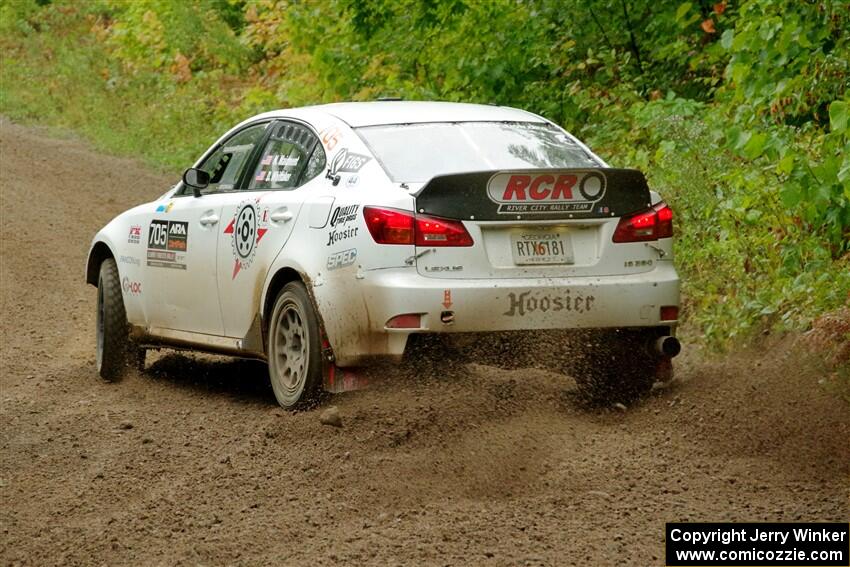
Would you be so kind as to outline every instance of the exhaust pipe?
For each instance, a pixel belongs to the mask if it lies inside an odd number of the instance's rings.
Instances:
[[[672,336],[660,336],[652,344],[652,349],[653,353],[669,358],[672,358],[678,355],[681,351],[681,345],[678,339]]]

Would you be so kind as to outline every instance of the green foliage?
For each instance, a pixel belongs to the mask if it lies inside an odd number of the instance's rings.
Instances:
[[[193,71],[207,71],[221,69],[238,72],[247,66],[249,54],[244,45],[240,43],[233,30],[224,18],[233,14],[232,6],[222,2],[205,1],[192,3],[169,0],[102,0],[102,13],[109,18],[99,22],[99,30],[105,39],[105,45],[117,59],[131,68],[162,70],[171,69],[182,74],[184,79]]]
[[[543,0],[483,2],[472,0],[145,0],[0,0],[0,111],[9,116],[77,130],[111,151],[139,156],[175,170],[186,165],[228,126],[254,113],[272,108],[344,100],[368,100],[383,96],[481,102],[517,106],[547,116],[583,138],[613,165],[640,167],[677,212],[677,262],[683,276],[686,318],[716,347],[769,330],[806,327],[816,315],[846,303],[850,295],[850,5],[846,0],[766,0],[663,2],[644,0]]]

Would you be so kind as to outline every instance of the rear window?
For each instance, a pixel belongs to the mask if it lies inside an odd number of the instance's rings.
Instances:
[[[425,182],[437,175],[476,171],[539,168],[597,167],[601,165],[562,131],[548,124],[519,122],[464,122],[460,123],[428,123],[361,127],[356,130],[395,182]]]

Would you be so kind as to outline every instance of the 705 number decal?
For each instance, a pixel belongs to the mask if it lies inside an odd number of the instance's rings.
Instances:
[[[148,248],[152,249],[169,250],[178,251],[182,252],[187,250],[188,234],[188,223],[179,221],[153,220],[150,225],[148,239]]]

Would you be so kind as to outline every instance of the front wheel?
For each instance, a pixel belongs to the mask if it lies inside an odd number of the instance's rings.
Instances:
[[[96,357],[98,374],[104,379],[110,381],[119,381],[126,373],[128,364],[137,359],[139,350],[129,339],[128,326],[117,265],[114,259],[108,258],[102,262],[99,273],[97,295],[96,338]]]
[[[289,409],[299,409],[313,404],[318,397],[322,383],[322,361],[319,323],[305,286],[300,282],[290,282],[283,287],[275,302],[269,327],[268,340],[268,365],[271,384],[278,403],[283,407]]]

